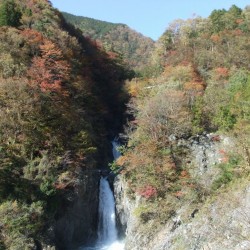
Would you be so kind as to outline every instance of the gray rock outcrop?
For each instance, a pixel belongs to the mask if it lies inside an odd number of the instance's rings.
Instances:
[[[179,202],[174,215],[165,222],[164,225],[152,235],[146,227],[150,228],[154,227],[154,221],[148,221],[146,226],[141,224],[140,220],[135,216],[135,212],[141,203],[141,197],[132,198],[129,194],[129,189],[125,179],[122,175],[116,178],[114,185],[114,190],[116,199],[117,213],[120,221],[121,227],[125,232],[126,238],[125,250],[242,250],[250,250],[250,189],[249,178],[237,179],[228,186],[224,192],[220,192],[207,198],[201,202],[193,202],[192,199]],[[227,161],[228,154],[234,151],[236,146],[233,140],[229,137],[210,134],[206,134],[186,139],[175,139],[176,145],[186,149],[189,153],[186,157],[185,161],[188,165],[191,177],[196,179],[200,186],[205,189],[209,190],[214,180],[218,177],[220,170],[217,165]]]
[[[97,171],[95,172],[90,172],[82,173],[79,179],[74,191],[68,194],[65,201],[59,210],[59,214],[55,224],[55,234],[57,249],[64,250],[71,250],[73,247],[73,245],[81,244],[85,244],[91,241],[96,238],[97,230],[98,209],[98,205],[99,183],[100,175]]]

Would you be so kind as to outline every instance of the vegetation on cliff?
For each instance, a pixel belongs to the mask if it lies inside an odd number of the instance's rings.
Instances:
[[[123,83],[130,73],[124,69],[119,60],[105,52],[92,41],[84,37],[72,26],[66,23],[62,15],[57,10],[53,9],[49,1],[43,0],[3,0],[0,5],[0,130],[0,237],[1,249],[34,249],[40,240],[42,234],[54,219],[58,207],[66,193],[75,188],[80,172],[85,169],[94,168],[102,155],[102,161],[107,160],[108,150],[107,137],[110,129],[116,130],[120,126],[127,96],[123,90]]]
[[[152,236],[154,230],[158,230],[169,218],[173,218],[180,207],[186,204],[202,204],[208,197],[218,192],[237,178],[245,178],[249,175],[250,165],[250,85],[249,50],[250,10],[248,6],[243,10],[234,5],[228,10],[214,10],[208,18],[197,17],[187,20],[177,20],[170,24],[166,31],[157,42],[151,64],[145,71],[144,78],[132,80],[126,84],[131,97],[128,109],[131,119],[127,127],[127,134],[128,138],[127,147],[122,147],[123,156],[112,166],[121,170],[121,174],[126,177],[129,187],[129,191],[132,197],[138,196],[142,198],[140,206],[136,209],[135,213],[145,225],[141,227],[144,233]],[[194,175],[194,171],[190,157],[191,153],[190,148],[182,141],[195,140],[196,136],[202,134],[212,142],[220,141],[225,134],[234,141],[234,147],[232,151],[223,147],[219,150],[220,162],[213,167],[213,181],[203,183],[200,176]]]

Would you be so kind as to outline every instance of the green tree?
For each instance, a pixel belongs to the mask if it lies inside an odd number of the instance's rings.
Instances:
[[[214,33],[218,33],[220,31],[224,30],[225,26],[225,25],[223,18],[224,14],[225,16],[226,10],[224,9],[220,10],[216,10],[212,11],[211,15],[209,17],[210,21],[211,19],[212,25],[212,32]]]
[[[226,29],[231,30],[236,29],[238,26],[239,25],[238,22],[239,21],[243,18],[242,15],[242,10],[238,7],[236,5],[232,5],[231,7],[226,13],[223,18],[224,19],[225,27]]]
[[[4,1],[0,6],[0,26],[11,26],[16,27],[20,25],[21,12],[18,10],[16,4],[12,1]]]

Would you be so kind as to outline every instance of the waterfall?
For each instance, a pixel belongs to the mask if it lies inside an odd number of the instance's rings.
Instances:
[[[112,141],[112,149],[113,157],[115,160],[119,158],[121,155],[119,151],[117,149],[120,145],[116,139]]]
[[[115,202],[112,190],[111,189],[107,177],[101,177],[100,182],[99,190],[99,194],[98,227],[98,239],[96,245],[93,247],[82,247],[78,250],[124,250],[124,244],[118,240],[118,234],[116,226],[115,207]],[[115,139],[114,141],[112,141],[113,151],[112,149],[114,159],[117,159],[121,154],[116,150],[119,145]]]
[[[98,235],[98,243],[101,244],[108,245],[116,241],[117,239],[117,234],[115,218],[115,203],[112,191],[111,191],[107,177],[102,177],[100,181],[100,185],[99,204],[99,214]]]

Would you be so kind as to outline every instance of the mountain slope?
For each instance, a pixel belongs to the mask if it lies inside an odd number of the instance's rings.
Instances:
[[[121,24],[116,24],[108,22],[101,21],[90,18],[83,17],[77,16],[63,12],[63,14],[66,20],[82,31],[84,36],[90,37],[90,38],[101,42],[104,48],[108,51],[113,51],[119,53],[124,60],[130,67],[132,69],[140,70],[149,62],[151,55],[152,50],[154,46],[154,41],[131,29],[127,25]]]
[[[83,242],[93,236],[96,229],[95,213],[98,208],[97,194],[98,190],[98,179],[88,180],[89,173],[94,172],[99,165],[104,166],[109,157],[110,142],[108,137],[118,129],[121,124],[122,114],[125,108],[126,94],[122,89],[127,73],[120,64],[88,39],[84,38],[74,27],[66,23],[61,13],[54,9],[48,0],[5,0],[0,2],[0,40],[1,44],[0,53],[0,213],[0,249],[41,249],[45,243],[57,244],[69,249],[72,241],[77,240]],[[73,219],[60,226],[61,220],[65,213]],[[85,215],[80,218],[72,214],[77,208]],[[73,232],[70,236],[67,230]]]
[[[187,20],[177,20],[172,23],[156,44],[152,69],[159,69],[158,76],[153,70],[150,78],[135,79],[126,85],[132,97],[128,106],[131,120],[127,127],[127,144],[122,149],[123,155],[113,164],[113,168],[120,174],[116,184],[117,208],[122,226],[126,229],[126,249],[142,250],[155,249],[213,249],[249,249],[249,217],[245,216],[249,212],[250,198],[249,194],[250,158],[250,62],[249,52],[250,40],[250,8],[241,9],[234,5],[228,10],[214,10],[208,18],[195,18]]]

